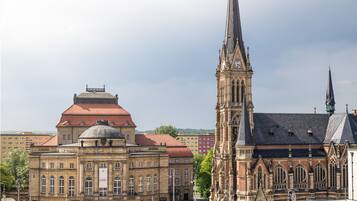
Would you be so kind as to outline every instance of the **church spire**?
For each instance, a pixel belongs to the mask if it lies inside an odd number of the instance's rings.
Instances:
[[[326,96],[326,103],[325,101],[326,106],[326,110],[331,116],[335,111],[335,100],[333,86],[332,80],[331,69],[329,69],[328,87],[327,89]]]
[[[244,61],[246,61],[245,49],[244,47],[242,33],[240,17],[239,6],[238,0],[228,0],[227,17],[226,24],[226,28],[224,44],[226,48],[228,54],[233,54],[238,45],[243,56]]]
[[[236,145],[250,145],[253,143],[252,140],[252,134],[250,124],[249,112],[248,112],[246,100],[245,96],[244,95],[243,99],[241,117],[240,122],[237,139]]]

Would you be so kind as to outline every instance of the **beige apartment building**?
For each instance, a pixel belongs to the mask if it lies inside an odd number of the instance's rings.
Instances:
[[[135,134],[135,126],[129,113],[117,104],[117,99],[103,89],[91,89],[87,88],[85,92],[79,95],[81,99],[79,103],[75,96],[73,105],[63,113],[58,126],[58,136],[52,138],[42,145],[32,147],[30,157],[30,181],[31,185],[29,191],[31,201],[57,200],[122,200],[153,201],[180,200],[189,201],[193,200],[193,187],[192,183],[193,173],[193,154],[185,145],[168,135],[144,134]],[[170,169],[176,172],[175,176],[170,175]],[[171,182],[175,181],[175,187]]]
[[[177,137],[178,140],[184,144],[191,150],[193,154],[205,154],[214,147],[215,137],[214,133],[191,134],[183,133],[179,133]]]
[[[0,136],[0,141],[1,145],[0,150],[0,154],[1,158],[5,158],[7,156],[8,152],[14,149],[19,149],[23,150],[30,151],[31,144],[32,145],[39,145],[44,143],[54,136],[50,134],[37,134],[30,132],[23,132],[21,133],[15,133],[11,134],[1,133]]]

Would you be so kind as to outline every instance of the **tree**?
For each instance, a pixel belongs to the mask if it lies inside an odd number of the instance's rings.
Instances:
[[[194,157],[194,173],[195,177],[198,177],[200,172],[201,164],[205,157],[204,155],[200,154],[195,154]]]
[[[168,134],[173,137],[176,138],[177,136],[178,131],[177,130],[174,126],[170,125],[163,125],[155,129],[155,133],[158,134]]]
[[[196,180],[198,190],[201,196],[205,198],[209,198],[210,194],[211,180],[211,174],[212,166],[213,152],[211,149],[204,158],[202,162],[201,163],[199,174]]]
[[[0,165],[0,183],[1,191],[4,191],[3,187],[4,188],[8,190],[10,190],[12,187],[14,183],[14,178],[10,175],[9,170],[10,169],[6,163],[5,162],[1,162]]]
[[[28,164],[28,154],[27,152],[23,150],[16,149],[9,152],[8,157],[5,161],[5,166],[7,170],[8,175],[10,175],[13,179],[13,184],[16,187],[18,196],[18,201],[20,200],[20,192],[24,187],[28,186],[29,173]]]

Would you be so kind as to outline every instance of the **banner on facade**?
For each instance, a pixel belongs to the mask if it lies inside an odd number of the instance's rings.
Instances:
[[[108,182],[108,172],[107,168],[99,168],[99,188],[107,188]]]

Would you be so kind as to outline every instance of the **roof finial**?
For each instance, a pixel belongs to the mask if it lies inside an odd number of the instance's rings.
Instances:
[[[328,86],[326,94],[326,102],[325,102],[327,114],[328,112],[330,115],[334,114],[335,110],[335,100],[333,87],[332,78],[331,68],[329,67],[328,85]]]
[[[314,107],[314,114],[317,114],[317,109],[318,108]]]
[[[346,112],[348,115],[349,111],[349,107],[348,106],[350,105],[346,104]]]

